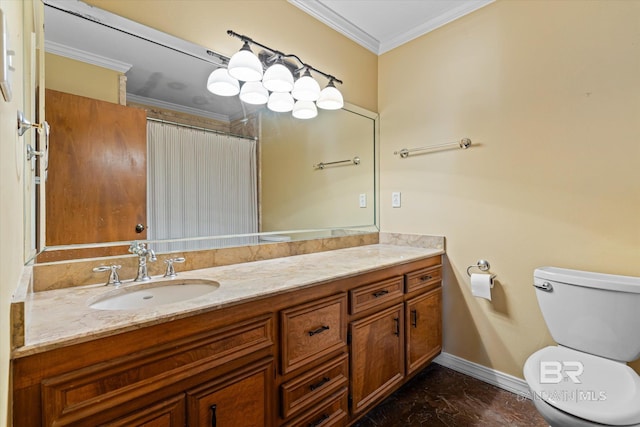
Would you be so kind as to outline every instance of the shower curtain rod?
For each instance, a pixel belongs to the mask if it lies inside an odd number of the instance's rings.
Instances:
[[[172,125],[178,127],[182,127],[216,134],[244,139],[257,141],[259,139],[256,137],[250,137],[242,135],[235,134],[228,132],[221,131],[182,123],[165,120],[164,119],[150,118],[148,116],[147,121],[159,122],[160,123]]]

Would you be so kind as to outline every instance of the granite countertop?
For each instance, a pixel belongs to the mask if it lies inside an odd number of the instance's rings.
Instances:
[[[113,287],[100,284],[30,293],[25,298],[25,336],[24,345],[13,350],[12,357],[17,358],[65,346],[194,315],[201,313],[295,290],[332,280],[351,276],[444,253],[443,249],[434,249],[386,244],[376,244],[337,250],[181,272],[174,279],[154,278],[154,281],[197,279],[218,281],[220,285],[216,291],[185,301],[132,310],[99,310],[89,307],[90,302],[94,301],[104,294],[115,291]],[[129,280],[124,282],[121,288],[129,287],[133,288],[142,285]]]

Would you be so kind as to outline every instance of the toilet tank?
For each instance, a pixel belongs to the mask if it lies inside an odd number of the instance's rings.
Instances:
[[[640,277],[612,275],[551,267],[542,267],[534,270],[534,284],[539,305],[550,333],[558,344],[581,351],[619,361],[628,362],[640,358]]]

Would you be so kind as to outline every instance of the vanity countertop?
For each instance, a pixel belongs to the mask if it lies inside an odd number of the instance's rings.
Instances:
[[[215,291],[205,295],[180,302],[133,310],[99,310],[91,308],[88,303],[103,294],[113,291],[113,287],[100,284],[46,291],[27,294],[25,300],[25,345],[13,350],[12,357],[16,358],[160,323],[291,291],[338,279],[445,253],[442,249],[434,249],[384,244],[376,244],[316,253],[181,272],[172,280],[189,279],[216,280],[221,286]],[[122,287],[140,285],[127,280]],[[157,281],[173,279],[158,278]]]

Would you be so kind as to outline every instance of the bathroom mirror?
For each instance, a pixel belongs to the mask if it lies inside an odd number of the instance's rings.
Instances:
[[[237,97],[219,97],[206,91],[206,80],[209,73],[220,66],[224,59],[211,51],[216,48],[198,46],[93,7],[82,10],[84,3],[47,0],[45,4],[45,43],[48,62],[52,56],[72,58],[76,61],[111,61],[129,69],[123,73],[127,80],[127,104],[179,112],[173,122],[181,122],[181,114],[195,115],[217,123],[229,123],[230,134],[247,134],[245,127],[254,129],[247,132],[257,138],[257,164],[255,180],[258,204],[257,227],[253,230],[232,235],[190,232],[185,235],[174,234],[157,239],[149,237],[160,251],[199,249],[333,236],[354,233],[377,231],[376,169],[377,115],[347,103],[344,109],[335,111],[320,110],[316,118],[309,120],[293,119],[289,113],[274,113],[263,107],[256,107],[241,103]],[[69,250],[85,258],[86,248],[115,246],[124,241],[69,242],[63,246],[52,246],[45,240],[45,252]],[[51,168],[47,171],[50,177],[59,172]],[[82,29],[83,33],[76,33],[74,29]]]

